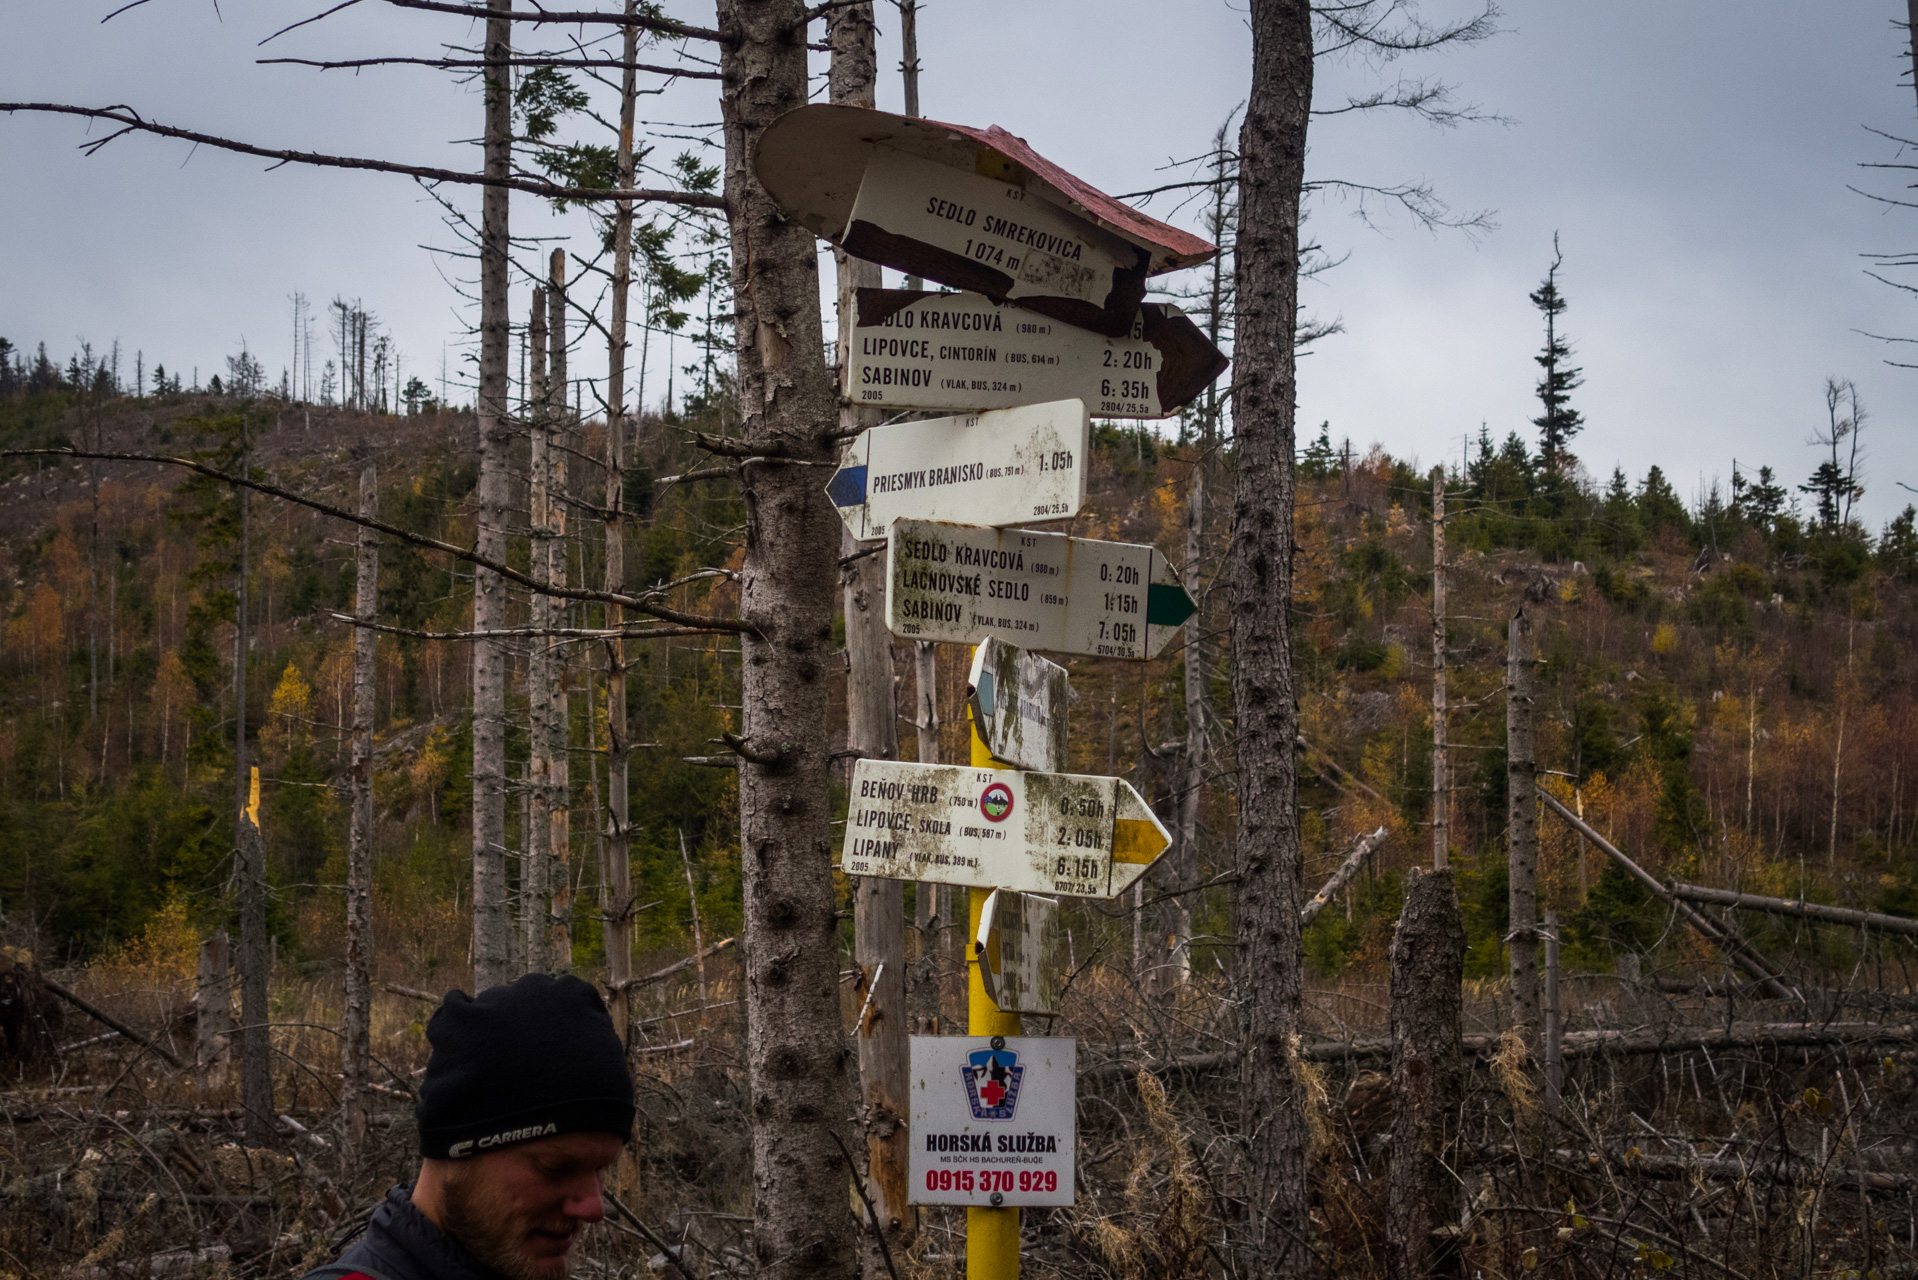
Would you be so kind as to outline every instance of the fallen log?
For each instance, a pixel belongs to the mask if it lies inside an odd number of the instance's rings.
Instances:
[[[696,954],[676,962],[646,975],[629,979],[619,986],[629,989],[653,982],[694,967],[698,961],[716,954],[732,945],[736,939],[729,937],[720,940]]]
[[[1562,1041],[1566,1059],[1744,1049],[1918,1045],[1918,1027],[1897,1024],[1789,1022],[1785,1023],[1735,1024],[1731,1027],[1567,1031]],[[1130,1078],[1143,1068],[1159,1074],[1183,1071],[1204,1074],[1237,1065],[1242,1055],[1238,1048],[1152,1061],[1117,1059],[1081,1068],[1080,1079],[1093,1081]],[[1301,1059],[1322,1063],[1386,1060],[1392,1056],[1393,1042],[1388,1036],[1353,1040],[1308,1042],[1300,1046]],[[1500,1036],[1474,1034],[1460,1038],[1464,1054],[1488,1060],[1499,1050]]]
[[[1909,1174],[1859,1169],[1854,1166],[1824,1165],[1802,1158],[1788,1160],[1773,1156],[1749,1161],[1719,1156],[1694,1158],[1645,1153],[1634,1148],[1623,1152],[1598,1152],[1557,1149],[1550,1157],[1574,1168],[1596,1169],[1609,1164],[1613,1169],[1659,1180],[1689,1180],[1702,1177],[1721,1181],[1802,1182],[1820,1178],[1849,1187],[1891,1192],[1909,1192],[1918,1186],[1918,1177]]]
[[[1381,825],[1377,830],[1357,840],[1341,864],[1324,885],[1300,910],[1300,924],[1302,928],[1310,925],[1323,908],[1356,874],[1366,860],[1385,840],[1388,831]]]
[[[150,1050],[177,1069],[185,1070],[187,1066],[175,1053],[86,1001],[50,977],[42,974],[39,980],[48,991],[122,1036]]]
[[[1684,901],[1674,896],[1669,889],[1586,823],[1547,791],[1540,790],[1537,797],[1577,831],[1595,844],[1624,870],[1657,897],[1668,904],[1691,927],[1719,947],[1734,964],[1762,983],[1774,998],[1803,1000],[1755,950]]]
[[[1771,914],[1918,936],[1918,919],[1902,917],[1799,900],[1778,898],[1673,882],[1668,882],[1668,887],[1674,897],[1687,901],[1758,911]]]

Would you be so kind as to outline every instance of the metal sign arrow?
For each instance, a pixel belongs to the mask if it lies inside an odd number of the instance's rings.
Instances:
[[[991,636],[975,649],[968,694],[974,723],[992,756],[1022,769],[1057,772],[1066,769],[1068,710],[1068,672],[1056,663]]]
[[[1112,338],[1001,304],[981,294],[862,289],[856,293],[856,318],[848,352],[846,400],[861,406],[924,409],[993,409],[1070,398],[1082,399],[1098,417],[1157,418],[1171,415],[1198,396],[1228,367],[1229,361],[1191,320],[1171,305],[1149,303],[1140,308],[1126,337]]]
[[[1077,399],[872,428],[853,439],[826,490],[853,536],[862,540],[884,538],[893,520],[906,516],[963,520],[991,525],[1069,518],[1078,513],[1084,501],[1090,424],[1085,404]]]
[[[998,889],[986,897],[974,943],[979,972],[988,998],[1003,1012],[1057,1016],[1069,958],[1056,899]]]
[[[1084,539],[1020,529],[997,529],[902,518],[893,524],[888,546],[887,627],[900,638],[975,644],[995,634],[1034,650],[1141,660],[1157,656],[1197,608],[1169,563],[1151,546]]]
[[[1105,899],[1115,897],[1131,886],[1170,846],[1170,835],[1137,791],[1120,778],[861,759],[854,768],[841,864],[846,874]]]
[[[1129,332],[1150,275],[1205,262],[1217,247],[1124,205],[1037,154],[1024,140],[996,126],[984,130],[849,106],[814,104],[791,111],[770,125],[754,150],[755,171],[767,191],[789,216],[856,256],[956,288],[970,290],[1118,338]]]

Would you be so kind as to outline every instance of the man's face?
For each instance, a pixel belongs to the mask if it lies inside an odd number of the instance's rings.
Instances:
[[[618,1158],[622,1143],[611,1134],[581,1133],[547,1137],[449,1163],[444,1178],[441,1227],[484,1263],[510,1280],[559,1280],[567,1274],[573,1237],[580,1226],[603,1219],[602,1185],[605,1170]]]

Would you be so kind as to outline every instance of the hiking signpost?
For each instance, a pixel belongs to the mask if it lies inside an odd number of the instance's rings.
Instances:
[[[1226,359],[1189,318],[1170,305],[1144,303],[1124,337],[1109,337],[975,294],[861,288],[855,295],[856,319],[849,343],[844,396],[858,406],[937,410],[1005,408],[1049,400],[1079,398],[1098,417],[1151,419],[1168,416],[1196,398],[1226,368]]]
[[[892,525],[888,547],[886,618],[889,629],[901,638],[975,644],[997,634],[1025,647],[1088,656],[1139,659],[1157,657],[1197,608],[1170,564],[1153,546],[1100,541],[1020,529],[997,529],[902,518]]]
[[[1132,209],[1059,168],[1012,134],[834,104],[811,104],[783,115],[760,136],[753,162],[761,183],[785,214],[852,255],[959,291],[859,289],[841,344],[842,402],[877,409],[951,411],[955,416],[869,428],[852,441],[825,489],[855,540],[887,539],[886,626],[899,638],[977,645],[970,680],[971,763],[962,767],[864,758],[855,763],[841,862],[845,874],[969,886],[974,958],[968,966],[968,1036],[911,1038],[910,1202],[967,1206],[967,1273],[976,1280],[1016,1280],[1020,1207],[1073,1204],[1077,1044],[1069,1038],[1021,1037],[1020,1014],[1056,1015],[1063,985],[1058,898],[1116,899],[1170,847],[1170,834],[1126,780],[1067,772],[1067,671],[1028,649],[1141,661],[1160,654],[1196,609],[1176,573],[1155,548],[1007,527],[1077,515],[1085,498],[1091,416],[1152,419],[1178,412],[1224,372],[1227,358],[1174,306],[1144,303],[1147,277],[1210,260],[1217,247]]]
[[[1124,778],[865,759],[856,761],[841,859],[846,874],[1110,900],[1129,888],[1170,845],[1170,835],[1138,792]]]
[[[990,525],[1068,518],[1078,513],[1084,500],[1089,418],[1083,401],[1071,400],[870,428],[853,440],[826,490],[855,539],[883,539],[893,521],[906,515]]]

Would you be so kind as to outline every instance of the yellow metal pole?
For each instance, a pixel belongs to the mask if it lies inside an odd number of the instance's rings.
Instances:
[[[1020,1266],[1019,1250],[1021,1215],[1019,1208],[967,1207],[967,1280],[1018,1280]],[[968,946],[968,1034],[975,1036],[1018,1036],[1022,1030],[1019,1015],[1001,1011],[986,994],[976,948]],[[970,762],[974,768],[1010,769],[1009,765],[991,755],[968,708],[971,749]],[[969,891],[970,936],[976,940],[988,889],[974,888]]]

